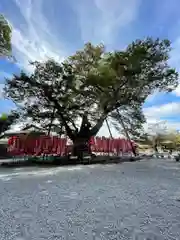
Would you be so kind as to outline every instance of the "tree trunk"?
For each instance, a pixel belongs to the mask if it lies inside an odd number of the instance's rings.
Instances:
[[[154,143],[153,146],[154,144],[154,149],[155,153],[158,153],[158,142],[157,138],[154,139]]]
[[[82,160],[83,158],[83,156],[87,155],[91,155],[91,148],[89,143],[89,139],[87,138],[80,138],[78,137],[74,139],[73,143],[72,154],[73,156],[77,156],[78,158],[78,159]]]
[[[73,142],[72,155],[78,157],[78,159],[82,160],[84,156],[91,155],[91,149],[90,142],[89,142],[92,136],[95,136],[101,127],[106,117],[104,116],[99,119],[94,127],[91,128],[91,125],[87,118],[87,113],[84,113],[82,120],[81,126],[79,132],[78,131],[73,133],[74,134],[69,135],[67,131],[67,133],[70,138]]]
[[[154,147],[155,154],[156,153],[158,153],[158,150],[157,143]]]

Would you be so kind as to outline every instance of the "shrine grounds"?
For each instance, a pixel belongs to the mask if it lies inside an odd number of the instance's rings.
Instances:
[[[89,239],[146,239],[171,240],[180,239],[180,164],[173,159],[143,159],[142,161],[132,162],[125,162],[121,164],[109,164],[83,165],[45,168],[41,167],[11,168],[1,168],[0,171],[0,239],[26,240],[57,239],[82,240]]]

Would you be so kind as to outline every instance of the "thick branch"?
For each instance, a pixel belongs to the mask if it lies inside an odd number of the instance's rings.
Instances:
[[[90,131],[90,136],[95,136],[98,132],[102,126],[104,122],[107,117],[107,113],[106,115],[104,115],[99,119],[97,123]]]
[[[49,100],[54,103],[54,105],[57,109],[58,110],[58,114],[60,117],[63,123],[66,130],[68,136],[73,140],[75,136],[74,135],[73,131],[72,130],[67,123],[66,119],[62,113],[64,110],[64,108],[60,106],[58,102],[52,95],[52,91],[50,90],[48,85],[46,84],[38,83],[37,81],[33,81],[33,79],[29,78],[28,79],[28,80],[32,86],[37,86],[38,84],[39,88],[43,89],[44,93],[45,93],[45,97]]]
[[[73,140],[75,136],[74,135],[73,131],[69,126],[67,123],[66,119],[62,113],[63,109],[64,110],[59,104],[57,100],[53,98],[51,94],[48,93],[47,95],[48,99],[52,101],[57,109],[58,109],[58,112],[57,112],[59,115],[63,123],[66,130],[67,134],[70,138],[72,140]]]

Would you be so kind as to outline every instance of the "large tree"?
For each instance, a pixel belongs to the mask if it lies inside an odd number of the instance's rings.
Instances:
[[[2,14],[0,14],[0,57],[2,56],[6,56],[10,57],[11,55],[11,49],[12,51],[11,44],[11,36],[12,30],[8,22]]]
[[[128,46],[124,51],[106,52],[103,45],[94,46],[90,43],[86,44],[83,50],[77,52],[62,63],[58,63],[52,60],[43,63],[37,62],[33,63],[34,67],[34,71],[30,76],[23,72],[18,76],[14,75],[13,79],[6,80],[5,95],[21,106],[21,112],[22,116],[42,125],[46,126],[50,123],[56,126],[62,126],[62,128],[73,142],[75,155],[79,152],[78,146],[88,141],[90,137],[96,135],[107,117],[112,117],[116,119],[115,111],[119,110],[120,116],[128,116],[128,113],[134,112],[134,114],[129,114],[129,119],[134,117],[137,109],[136,119],[143,120],[141,108],[147,96],[157,89],[160,91],[171,91],[177,86],[178,80],[178,73],[168,65],[169,54],[170,50],[170,42],[167,40],[162,40],[148,38],[144,40],[137,40]]]

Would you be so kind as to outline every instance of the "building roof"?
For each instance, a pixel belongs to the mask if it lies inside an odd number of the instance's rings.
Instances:
[[[27,127],[22,128],[21,132],[22,131],[27,131],[25,130],[32,131],[39,131],[43,132],[41,128],[32,124],[30,125],[25,126]]]
[[[1,138],[1,139],[4,138],[10,137],[15,135],[24,134],[36,133],[40,134],[44,134],[46,133],[39,128],[39,127],[32,125],[30,125],[23,128],[23,129],[19,131],[15,131],[9,130],[2,135]]]
[[[8,142],[8,138],[1,138],[0,140],[0,144],[7,144]]]

